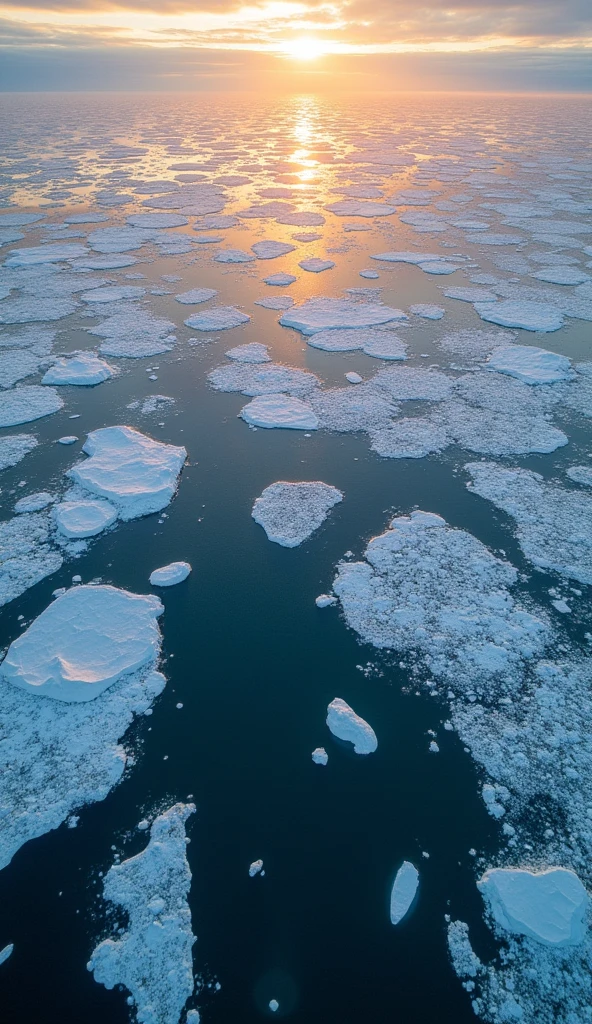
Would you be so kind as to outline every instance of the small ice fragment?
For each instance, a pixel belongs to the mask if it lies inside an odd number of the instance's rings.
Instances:
[[[196,1008],[188,1011],[186,1018],[186,1024],[200,1024],[200,1015]]]
[[[347,703],[340,698],[335,698],[327,707],[327,724],[333,735],[342,740],[352,743],[357,754],[364,755],[374,752],[377,748],[377,738],[372,728],[366,721],[359,717]]]
[[[407,915],[415,898],[419,883],[419,874],[415,866],[408,861],[404,861],[395,878],[391,892],[390,911],[390,920],[393,925],[400,923]]]
[[[152,586],[168,587],[183,582],[189,575],[191,571],[191,566],[188,562],[181,561],[171,563],[168,565],[155,570],[151,574],[149,580]]]
[[[357,384],[362,383],[363,379],[361,375],[354,371],[350,371],[345,374],[346,379],[353,384]]]
[[[558,599],[551,602],[557,611],[563,614],[570,614],[571,610],[567,602],[563,599]]]
[[[0,952],[0,965],[4,963],[8,960],[12,953],[14,949],[14,944],[10,943],[3,948]]]
[[[435,741],[431,741],[429,745],[429,751],[432,753],[438,753],[440,749],[438,745]]]
[[[314,764],[326,765],[328,762],[328,755],[324,747],[318,747],[314,749],[311,756]]]
[[[262,871],[263,865],[263,859],[259,859],[251,863],[249,867],[249,877],[254,877]]]
[[[378,279],[380,275],[377,271],[370,269],[360,271],[359,276],[363,278],[373,280]]]
[[[70,445],[76,442],[79,438],[75,435],[68,435],[58,439],[58,443],[65,445]]]
[[[82,579],[81,575],[77,574],[72,576],[72,583],[81,583]]]
[[[138,823],[137,828],[138,830],[143,831],[147,830],[149,828],[149,824],[148,820],[144,819],[143,819]]]
[[[271,999],[268,1004],[271,1011],[275,1013],[279,1008],[279,1002],[275,999]]]
[[[315,603],[318,608],[323,608],[331,606],[337,604],[337,598],[331,595],[325,594],[321,594],[315,599]]]

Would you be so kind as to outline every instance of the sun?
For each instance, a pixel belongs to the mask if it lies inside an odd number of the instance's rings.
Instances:
[[[306,37],[292,40],[285,42],[282,46],[282,50],[285,55],[294,59],[304,61],[314,60],[327,52],[327,49],[321,41],[313,38]]]

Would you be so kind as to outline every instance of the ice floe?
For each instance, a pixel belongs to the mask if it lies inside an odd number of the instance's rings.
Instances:
[[[156,569],[150,574],[149,581],[152,586],[168,587],[183,582],[189,575],[191,571],[191,566],[188,562],[181,561],[171,563],[166,566]]]
[[[495,921],[504,930],[533,938],[544,945],[553,946],[565,946],[581,943],[585,932],[585,916],[590,901],[585,888],[576,874],[571,870],[563,868],[551,868],[538,872],[517,868],[496,868],[487,870],[478,883],[479,890],[487,903]]]
[[[21,434],[0,438],[0,470],[8,468],[17,465],[31,451],[39,444],[33,435]]]
[[[326,270],[332,269],[336,264],[331,260],[318,258],[317,256],[300,261],[298,265],[304,270],[313,273],[320,273]]]
[[[343,493],[336,488],[319,481],[307,482],[288,482],[280,481],[267,486],[254,504],[252,514],[255,521],[264,528],[269,540],[289,548],[298,546],[320,527],[333,507],[343,499]]]
[[[411,515],[394,518],[386,532],[370,541],[365,553],[366,562],[340,562],[333,588],[340,600],[347,622],[364,640],[382,648],[391,648],[403,655],[421,655],[430,670],[458,689],[466,688],[476,692],[496,678],[514,677],[524,659],[543,649],[548,627],[514,602],[508,591],[517,579],[517,572],[510,564],[494,557],[475,537],[465,531],[452,528],[437,514],[415,511]]]
[[[294,251],[296,247],[290,244],[276,241],[262,241],[254,243],[251,247],[252,251],[258,259],[264,260],[277,258],[290,252]]]
[[[34,385],[18,387],[0,394],[0,426],[4,427],[18,425],[34,421],[59,411],[64,405],[63,400],[53,388]]]
[[[541,568],[553,571],[587,584],[592,584],[592,551],[589,541],[592,529],[592,495],[585,491],[565,488],[546,480],[538,473],[520,468],[507,469],[491,462],[468,463],[465,467],[470,476],[469,489],[489,501],[509,515],[515,521],[517,538],[526,558]]]
[[[553,332],[560,329],[564,323],[563,314],[552,305],[533,301],[510,300],[496,302],[475,302],[475,308],[482,320],[508,327],[540,332]]]
[[[55,501],[55,496],[48,492],[41,491],[27,495],[16,501],[14,508],[17,513],[37,512],[46,508]]]
[[[64,501],[55,506],[55,519],[57,528],[62,535],[70,539],[85,539],[97,535],[114,523],[118,516],[118,510],[109,501],[77,499]]]
[[[430,320],[440,320],[445,314],[445,309],[435,304],[429,303],[417,303],[411,305],[409,308],[410,312],[415,315]]]
[[[270,362],[271,358],[268,353],[268,346],[256,342],[237,346],[227,351],[225,355],[229,358],[242,363],[253,363],[257,364]]]
[[[251,863],[248,873],[250,877],[254,877],[259,874],[264,873],[262,870],[263,868],[263,859],[259,859]]]
[[[175,296],[175,299],[182,304],[198,304],[209,300],[217,295],[218,293],[216,289],[208,288],[195,288]]]
[[[305,335],[313,335],[324,330],[344,328],[369,327],[408,319],[401,310],[391,308],[385,305],[360,302],[346,299],[316,298],[295,307],[281,317],[279,322],[282,326],[293,327]]]
[[[335,698],[327,707],[327,725],[332,734],[341,740],[352,743],[355,753],[361,755],[366,755],[376,751],[378,744],[374,731],[366,721],[357,715],[351,707],[341,698]]]
[[[162,510],[169,504],[175,492],[179,476],[187,455],[185,448],[158,442],[128,426],[112,426],[90,432],[82,450],[90,457],[68,471],[68,475],[85,489],[111,502],[118,510],[120,519],[128,520]]]
[[[406,358],[407,345],[394,331],[387,328],[344,328],[336,330],[323,330],[308,337],[306,342],[313,347],[328,351],[336,352],[362,350],[367,354],[380,358],[396,360],[402,360]]]
[[[89,701],[94,699],[123,676],[136,672],[156,659],[160,645],[160,635],[156,619],[162,612],[162,605],[157,598],[134,595],[110,586],[78,586],[66,592],[37,617],[27,630],[12,643],[0,667],[0,679],[29,692],[67,702]]]
[[[175,326],[171,321],[155,316],[146,310],[135,308],[115,313],[94,327],[89,329],[89,334],[106,339],[100,345],[101,352],[108,355],[130,358],[144,358],[170,351],[176,340],[174,333]]]
[[[312,752],[311,757],[314,763],[325,766],[328,762],[328,755],[326,750],[322,747],[316,747]]]
[[[201,313],[196,313],[184,321],[185,325],[193,329],[204,331],[214,331],[231,329],[249,322],[251,318],[246,314],[233,307],[223,307],[211,307],[207,310]]]
[[[240,415],[250,425],[267,428],[284,428],[306,430],[318,429],[319,419],[308,402],[282,394],[266,394],[255,398],[242,409]]]
[[[124,671],[143,655],[157,657],[159,634],[154,618],[160,605],[156,597],[144,598],[114,590],[121,596],[114,622],[115,605],[109,602],[106,615],[93,613],[91,622],[75,610],[91,609],[86,604],[88,590],[103,592],[115,588],[78,587],[62,596],[37,619],[43,623],[34,633],[44,635],[43,643],[31,645],[25,634],[15,642],[24,640],[31,659],[18,658],[13,668],[4,662],[0,668],[0,701],[2,733],[0,788],[4,813],[0,847],[0,867],[5,866],[24,843],[58,827],[77,807],[104,799],[121,778],[128,758],[119,743],[135,716],[146,712],[165,685],[164,677],[153,669],[153,662],[144,661],[142,670],[131,673]],[[80,685],[90,688],[95,699],[69,703],[42,695],[37,685],[34,689],[11,685],[4,673],[17,672],[25,685],[30,669],[37,684],[69,672],[68,662],[62,659],[56,638],[61,637],[64,652],[73,655],[77,673],[85,679]],[[127,601],[143,602],[144,615],[133,616],[130,625],[143,623],[139,636],[125,640]],[[93,690],[93,679],[103,679],[109,671],[118,678],[100,694]],[[81,620],[94,643],[87,647],[76,638]],[[51,630],[47,634],[45,614],[57,605],[58,613],[51,616]],[[57,653],[52,664],[46,659],[50,649]],[[128,655],[117,662],[116,647]],[[42,669],[45,657],[49,675]]]
[[[70,357],[65,357],[58,360],[44,375],[42,383],[47,385],[76,385],[91,386],[99,384],[113,376],[113,368],[106,362],[91,352],[79,352]]]
[[[273,286],[279,286],[284,287],[296,282],[297,278],[291,274],[283,272],[279,272],[268,276],[269,277],[264,278],[264,283]]]
[[[412,863],[405,861],[398,870],[392,887],[390,901],[390,920],[393,925],[399,924],[408,914],[417,892],[419,884],[419,873]]]
[[[278,296],[269,296],[259,300],[255,300],[255,304],[272,310],[281,311],[291,308],[294,304],[294,300],[289,296],[280,295]]]
[[[195,810],[194,805],[178,803],[158,816],[151,826],[149,843],[143,851],[129,859],[113,865],[105,876],[103,887],[104,899],[125,911],[127,924],[114,938],[107,938],[95,948],[87,965],[97,982],[109,989],[121,985],[129,992],[138,1020],[145,1024],[180,1024],[182,1011],[194,990],[192,948],[195,943],[188,900],[192,875],[187,859],[186,821]]]
[[[550,384],[558,381],[574,379],[575,374],[571,366],[571,361],[565,356],[532,346],[510,345],[494,349],[487,362],[487,368],[493,370],[504,373],[523,381],[528,384]]]

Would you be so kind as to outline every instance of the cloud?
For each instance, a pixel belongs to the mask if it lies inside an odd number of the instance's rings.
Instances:
[[[592,3],[588,0],[567,0],[561,5],[555,0],[418,0],[294,0],[198,0],[197,4],[192,0],[0,0],[0,17],[4,16],[5,36],[18,37],[18,27],[37,41],[55,42],[75,34],[100,42],[111,39],[157,45],[221,46],[253,48],[277,48],[281,41],[299,34],[311,34],[322,37],[343,50],[378,51],[425,47],[458,48],[512,45],[519,46],[592,46]]]

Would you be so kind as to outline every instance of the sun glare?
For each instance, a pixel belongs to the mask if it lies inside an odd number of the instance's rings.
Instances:
[[[300,38],[291,40],[283,44],[282,49],[286,56],[303,61],[314,60],[328,51],[321,41],[311,38]]]

